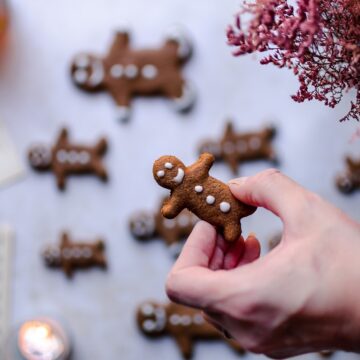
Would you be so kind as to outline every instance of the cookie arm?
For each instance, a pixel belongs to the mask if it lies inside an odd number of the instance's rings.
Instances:
[[[62,128],[59,135],[58,139],[56,143],[56,147],[59,148],[63,147],[68,144],[68,130],[66,128]]]
[[[110,47],[109,57],[115,56],[120,52],[125,49],[128,48],[129,42],[129,33],[125,31],[118,31],[115,35],[111,48]]]
[[[214,156],[212,154],[208,153],[204,153],[202,154],[201,154],[198,160],[191,166],[191,170],[194,171],[198,172],[200,176],[208,176],[209,171],[213,164],[215,160]]]
[[[162,215],[167,218],[171,219],[177,216],[184,208],[184,204],[181,198],[177,196],[171,195],[164,203],[161,210]]]

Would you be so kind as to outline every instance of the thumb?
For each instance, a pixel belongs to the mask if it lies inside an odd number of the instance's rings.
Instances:
[[[229,181],[230,190],[236,198],[250,205],[264,207],[280,217],[283,221],[290,216],[298,216],[304,207],[307,191],[298,184],[286,176],[276,169],[269,169],[259,173],[254,176],[240,178]]]

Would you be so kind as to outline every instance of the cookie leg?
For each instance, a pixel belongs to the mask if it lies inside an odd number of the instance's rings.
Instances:
[[[57,175],[57,185],[60,191],[61,190],[65,190],[66,183],[66,179],[65,175],[61,174]]]
[[[105,138],[101,138],[97,144],[96,147],[96,151],[98,155],[103,155],[107,151],[108,143],[107,145],[107,140]]]
[[[181,112],[185,112],[189,110],[194,105],[196,97],[195,89],[189,83],[185,83],[182,78],[179,76],[174,78],[171,82],[170,80],[165,90],[165,95],[173,101],[173,105],[176,111]]]
[[[97,176],[103,181],[107,181],[108,179],[108,174],[105,168],[101,162],[102,161],[97,161],[94,165],[94,170]]]
[[[225,240],[230,242],[238,240],[241,235],[241,228],[240,224],[229,223],[231,224],[226,224],[224,227],[223,235]]]
[[[129,92],[124,89],[115,88],[117,89],[111,89],[111,93],[117,105],[116,115],[117,119],[121,122],[125,122],[130,119],[131,113],[131,98]]]

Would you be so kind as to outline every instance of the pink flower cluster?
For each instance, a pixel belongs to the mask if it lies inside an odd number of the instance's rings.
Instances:
[[[352,118],[360,121],[360,0],[297,0],[296,9],[285,0],[258,0],[254,3],[245,3],[237,16],[235,25],[230,27],[227,32],[229,44],[236,47],[235,56],[257,52],[267,52],[266,56],[260,60],[261,64],[267,64],[271,63],[281,68],[286,67],[292,70],[299,80],[300,86],[296,94],[291,97],[298,102],[315,99],[321,101],[326,105],[333,108],[339,103],[345,92],[354,88],[356,92],[356,99],[351,104],[350,110],[340,121]],[[245,24],[246,16],[250,20]]]

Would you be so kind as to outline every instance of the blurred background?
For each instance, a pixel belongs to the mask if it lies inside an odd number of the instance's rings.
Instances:
[[[147,298],[165,302],[164,281],[174,259],[161,241],[135,242],[128,229],[129,216],[136,210],[156,210],[161,197],[166,194],[152,179],[153,160],[164,154],[174,154],[188,164],[196,160],[198,143],[207,138],[220,139],[226,119],[233,118],[237,131],[257,130],[267,123],[275,124],[278,131],[273,143],[280,160],[280,170],[333,203],[360,222],[359,194],[348,196],[341,194],[334,185],[335,175],[345,169],[344,155],[360,155],[360,140],[350,141],[360,125],[356,121],[343,123],[337,122],[349,107],[349,96],[333,111],[316,102],[297,104],[289,98],[297,89],[297,81],[290,71],[260,65],[254,56],[235,58],[226,43],[225,30],[238,9],[239,2],[160,0],[52,0],[9,0],[9,24],[2,42],[0,65],[0,129],[10,137],[19,159],[22,176],[0,188],[0,222],[9,224],[16,235],[11,261],[9,323],[12,329],[25,320],[40,316],[49,316],[59,319],[69,332],[73,345],[73,360],[158,359],[176,360],[182,358],[173,339],[163,338],[151,341],[138,332],[135,316],[137,306]],[[197,103],[192,111],[184,115],[176,113],[163,98],[138,98],[133,101],[133,114],[128,124],[116,121],[115,104],[109,94],[90,95],[76,89],[71,80],[69,68],[72,59],[79,51],[106,55],[116,29],[128,28],[131,34],[131,46],[136,48],[161,46],[166,30],[173,24],[182,25],[190,35],[194,46],[194,55],[184,67],[183,74],[197,88]],[[29,147],[34,143],[54,144],[61,126],[68,126],[71,141],[94,145],[100,136],[108,137],[109,150],[104,159],[110,178],[109,184],[102,184],[96,177],[70,178],[65,192],[58,191],[53,173],[39,175],[30,169],[26,158]],[[77,273],[70,282],[61,271],[49,271],[43,264],[41,252],[45,245],[58,243],[62,230],[68,230],[74,240],[105,238],[109,268],[107,272],[96,270]],[[268,240],[281,230],[281,223],[268,212],[260,210],[243,221],[244,234],[254,231],[263,242],[265,255]],[[204,343],[200,341],[195,346],[194,359],[235,359],[239,356],[222,342]],[[245,163],[240,168],[240,175],[251,175],[269,167],[269,162]],[[226,182],[234,176],[225,164],[215,164],[211,174]],[[336,353],[332,359],[356,359],[359,355]],[[249,353],[245,359],[264,358]],[[318,354],[301,357],[305,359],[317,359]]]

